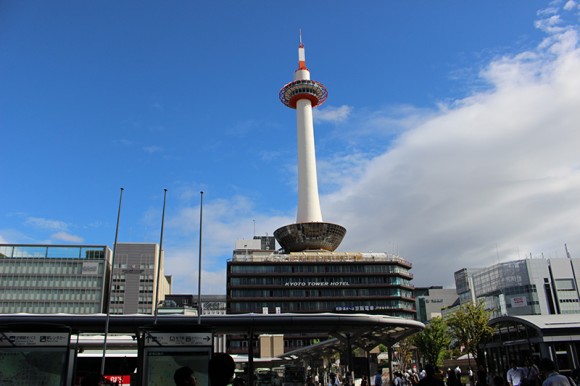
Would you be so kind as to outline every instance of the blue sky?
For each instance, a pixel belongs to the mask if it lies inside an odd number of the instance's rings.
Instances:
[[[580,83],[579,4],[574,1],[379,1],[360,4],[340,0],[299,3],[259,1],[97,1],[0,1],[0,141],[1,145],[0,243],[113,244],[120,187],[124,188],[119,242],[159,242],[163,189],[168,189],[164,241],[166,274],[174,275],[174,293],[196,293],[199,226],[199,191],[204,190],[203,293],[225,293],[225,265],[237,240],[272,233],[280,226],[296,221],[296,142],[295,113],[278,102],[278,89],[291,79],[297,66],[298,30],[302,29],[311,76],[328,87],[329,99],[314,115],[321,205],[325,220],[343,225],[349,230],[340,251],[395,252],[412,262],[416,285],[452,285],[454,270],[525,257],[565,257],[565,242],[574,258],[580,256]]]

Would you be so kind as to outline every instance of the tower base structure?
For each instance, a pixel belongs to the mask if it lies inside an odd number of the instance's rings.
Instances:
[[[323,222],[309,222],[307,223],[298,223],[287,225],[277,229],[274,233],[276,239],[285,252],[300,252],[308,250],[324,250],[332,252],[336,250],[342,241],[346,233],[346,228],[336,224]]]

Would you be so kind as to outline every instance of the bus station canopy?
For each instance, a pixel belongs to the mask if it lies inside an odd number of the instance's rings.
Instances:
[[[321,313],[317,314],[255,314],[202,315],[201,317],[185,315],[158,315],[156,319],[153,315],[109,315],[108,332],[115,334],[135,334],[142,329],[172,329],[183,331],[211,330],[216,334],[287,334],[314,333],[329,334],[337,339],[322,345],[317,350],[331,349],[335,350],[350,345],[364,349],[368,351],[380,344],[391,345],[398,341],[423,329],[424,325],[419,321],[382,315]],[[59,325],[69,327],[72,333],[91,333],[96,334],[105,332],[107,315],[103,314],[80,315],[75,314],[0,314],[0,328],[6,328],[10,326],[39,325]]]

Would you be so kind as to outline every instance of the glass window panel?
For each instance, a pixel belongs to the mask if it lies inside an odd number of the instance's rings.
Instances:
[[[64,247],[48,247],[47,257],[52,258],[80,258],[80,247]]]

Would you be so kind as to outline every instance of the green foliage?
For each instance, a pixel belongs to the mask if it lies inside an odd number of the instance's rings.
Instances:
[[[441,365],[442,363],[443,355],[446,351],[451,341],[451,339],[446,322],[439,317],[434,318],[428,323],[423,331],[415,335],[411,338],[413,343],[422,357],[424,358],[425,362],[435,365]]]
[[[399,364],[401,371],[405,371],[410,368],[411,362],[413,355],[413,348],[414,350],[413,341],[413,337],[409,337],[402,340],[398,342],[398,346],[396,350],[398,354]]]
[[[493,330],[488,324],[491,315],[484,309],[484,303],[481,302],[475,305],[470,303],[462,305],[457,311],[447,317],[446,321],[453,336],[460,345],[464,346],[465,350],[475,358],[477,364],[479,365],[478,346],[483,343],[492,336]]]

